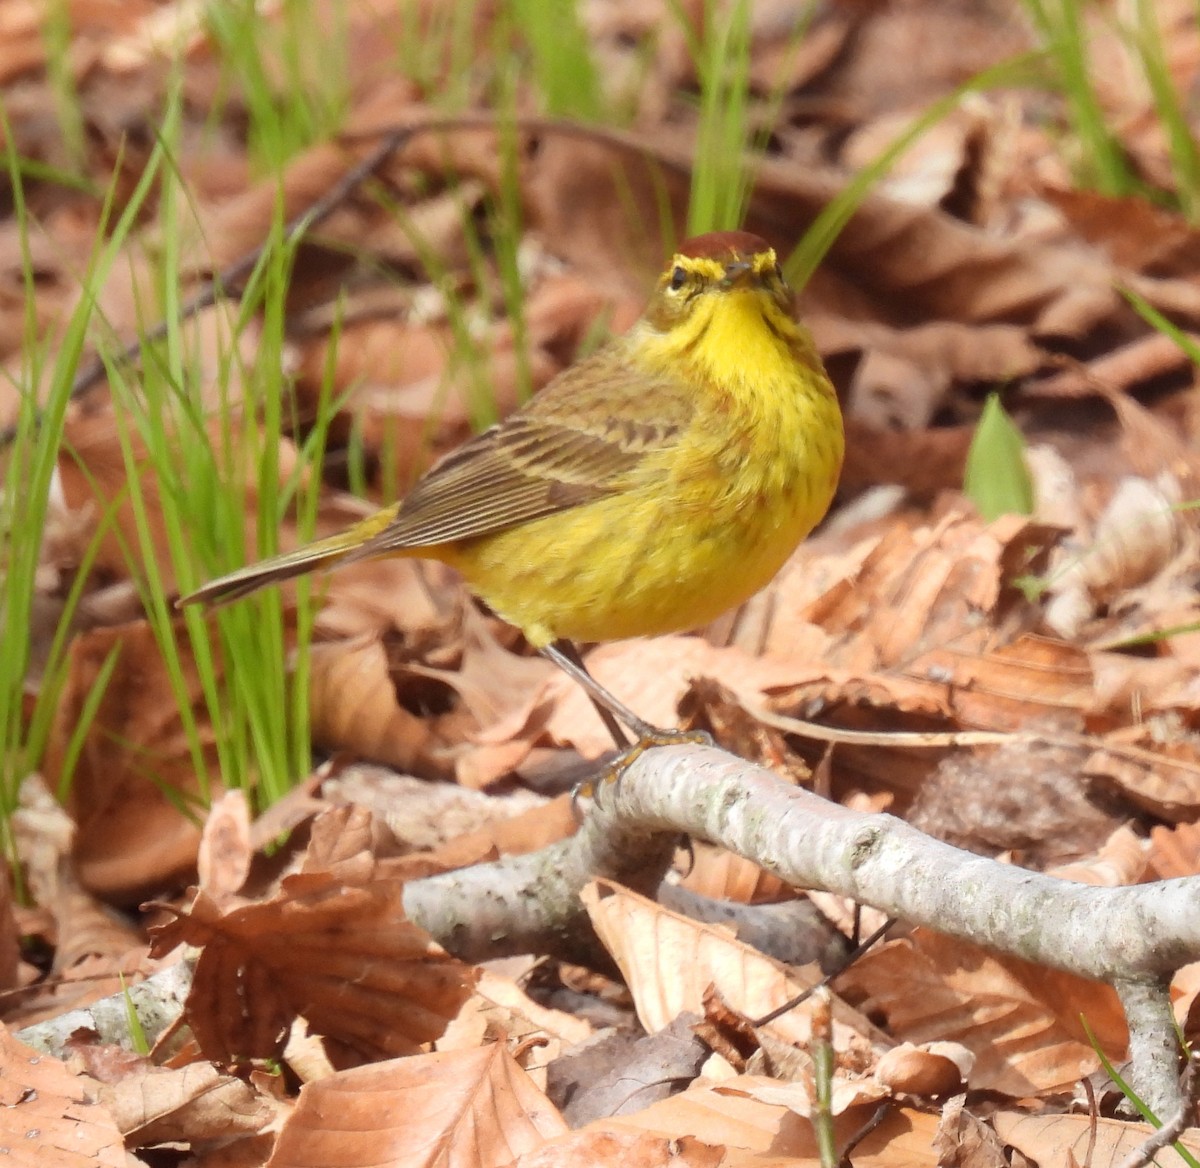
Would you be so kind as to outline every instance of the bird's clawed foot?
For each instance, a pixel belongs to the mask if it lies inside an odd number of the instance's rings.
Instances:
[[[621,779],[630,766],[647,750],[661,746],[684,745],[714,746],[713,738],[708,732],[699,730],[658,729],[643,723],[638,729],[638,740],[620,752],[602,767],[595,778],[584,780],[572,790],[571,799],[577,818],[582,819],[579,803],[581,799],[590,798],[598,804],[602,791],[612,783],[614,794],[618,792]]]

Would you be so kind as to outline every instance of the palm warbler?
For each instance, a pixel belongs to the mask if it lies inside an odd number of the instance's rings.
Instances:
[[[585,686],[591,696],[642,736],[651,729],[587,675],[569,643],[662,634],[700,626],[748,598],[767,583],[827,510],[839,476],[844,443],[839,403],[809,336],[792,317],[792,300],[773,251],[762,239],[744,232],[719,232],[685,241],[660,279],[644,314],[629,332],[555,377],[526,407],[446,456],[425,475],[406,498],[347,530],[209,582],[180,603],[232,600],[268,584],[343,561],[393,555],[432,558],[453,566],[485,602]],[[622,742],[610,713],[604,720]]]

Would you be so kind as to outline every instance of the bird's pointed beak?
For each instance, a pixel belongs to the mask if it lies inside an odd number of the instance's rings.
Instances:
[[[722,286],[726,288],[733,288],[748,285],[753,277],[753,264],[748,260],[738,260],[725,265],[725,274],[722,281]]]

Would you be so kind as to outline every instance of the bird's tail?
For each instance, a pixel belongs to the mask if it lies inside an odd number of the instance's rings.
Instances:
[[[392,507],[380,512],[349,528],[291,551],[252,564],[208,582],[176,602],[178,607],[196,604],[223,604],[239,599],[261,588],[318,570],[330,568],[342,561],[385,528],[394,519],[396,508]]]

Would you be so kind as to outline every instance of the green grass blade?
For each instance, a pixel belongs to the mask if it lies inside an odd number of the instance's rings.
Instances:
[[[587,35],[579,19],[577,0],[512,0],[512,9],[516,28],[530,50],[533,79],[542,97],[545,114],[583,121],[600,121],[606,112],[604,94]]]

